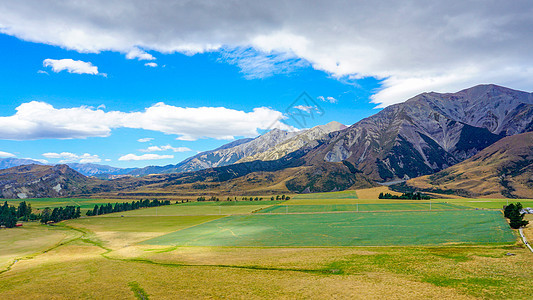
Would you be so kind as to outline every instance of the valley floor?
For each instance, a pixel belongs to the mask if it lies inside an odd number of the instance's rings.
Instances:
[[[275,206],[319,205],[324,213],[282,213],[258,214],[257,209],[273,209],[271,205],[244,203],[240,205],[182,204],[140,210],[71,220],[52,226],[27,223],[24,227],[0,231],[1,256],[0,295],[1,299],[61,299],[68,298],[115,299],[230,298],[441,298],[465,299],[470,298],[526,299],[530,297],[533,274],[533,254],[522,245],[515,232],[507,227],[499,211],[486,209],[500,205],[501,200],[445,199],[460,208],[427,210],[414,211],[404,199],[405,211],[396,209],[386,212],[330,212],[335,205],[367,204],[380,205],[402,202],[387,200],[361,200],[355,194],[322,195],[301,196]],[[372,242],[367,246],[336,246],[330,242],[333,236],[341,241],[355,241],[353,235]],[[388,237],[378,228],[388,224],[395,224],[388,229]],[[306,242],[287,247],[287,241],[298,240]],[[524,232],[533,241],[531,225]],[[398,232],[409,231],[409,236],[398,238]],[[278,235],[268,236],[273,228],[278,230]],[[378,243],[388,239],[391,243]]]

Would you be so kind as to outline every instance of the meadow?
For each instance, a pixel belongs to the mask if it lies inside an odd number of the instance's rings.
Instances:
[[[287,201],[219,202],[194,202],[111,214],[70,220],[51,226],[25,223],[23,227],[0,230],[0,247],[3,251],[0,279],[0,296],[4,299],[25,298],[106,298],[129,299],[142,296],[146,299],[189,298],[322,298],[326,295],[335,298],[423,298],[468,299],[473,298],[528,299],[531,291],[533,254],[523,247],[515,232],[509,228],[500,211],[486,208],[487,203],[500,204],[501,198],[491,202],[472,202],[486,199],[443,199],[433,202],[431,211],[426,210],[428,203],[399,200],[362,199],[356,191],[328,194],[298,195]],[[312,213],[260,213],[269,207],[301,207],[315,206]],[[372,211],[340,212],[334,209],[354,204]],[[526,227],[525,234],[533,241],[532,231]],[[413,205],[421,205],[421,210],[413,209]]]

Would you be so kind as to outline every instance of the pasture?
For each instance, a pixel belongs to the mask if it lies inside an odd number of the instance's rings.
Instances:
[[[326,204],[306,205],[302,204],[294,205],[295,204],[289,205],[285,204],[281,205],[274,205],[257,211],[257,213],[306,213],[329,212],[339,212],[343,211],[358,212],[385,211],[420,211],[443,210],[452,210],[471,209],[473,208],[448,203],[438,202],[412,202],[408,200],[401,200],[402,202],[387,203],[389,201],[382,201],[386,203],[380,203],[332,204]],[[322,201],[319,203],[327,203],[327,201]]]
[[[118,215],[131,216],[170,216],[193,215],[218,215],[241,214],[246,214],[251,213],[262,208],[270,206],[281,202],[279,201],[221,201],[217,202],[193,202],[177,204],[166,206],[139,209],[106,215],[107,216],[114,216]]]
[[[189,246],[242,246],[246,247],[263,246],[277,247],[314,246],[389,246],[462,244],[511,243],[515,241],[516,237],[501,216],[501,212],[491,211],[468,211],[402,212],[339,213],[265,215],[230,216],[162,236],[143,242],[143,244]]]
[[[94,208],[95,205],[100,205],[109,203],[124,202],[132,202],[128,199],[101,199],[79,198],[30,198],[28,199],[10,199],[6,201],[11,205],[18,206],[19,202],[25,201],[31,204],[33,209],[43,209],[47,207],[52,208],[58,207],[73,206],[79,206],[83,212]]]
[[[533,255],[517,241],[515,232],[509,228],[500,211],[474,208],[487,205],[486,199],[447,199],[432,203],[431,212],[428,201],[360,199],[358,192],[349,191],[318,195],[298,195],[286,201],[193,202],[64,221],[54,226],[27,224],[23,227],[0,230],[0,246],[4,272],[0,274],[0,296],[4,299],[23,298],[133,298],[141,290],[151,299],[170,298],[322,298],[326,295],[336,298],[444,298],[463,299],[478,298],[515,299],[528,298],[532,276]],[[4,267],[19,259],[9,270]],[[531,236],[531,229],[525,228],[526,235]],[[343,211],[354,209],[353,205],[361,211]],[[498,206],[502,200],[495,201]]]

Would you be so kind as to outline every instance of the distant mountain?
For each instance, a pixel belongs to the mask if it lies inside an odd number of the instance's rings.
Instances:
[[[181,162],[175,165],[169,165],[161,167],[152,166],[139,169],[128,174],[135,175],[161,174],[172,173],[179,173],[196,171],[210,168],[230,165],[237,162],[242,158],[259,153],[263,152],[276,145],[296,135],[296,132],[289,132],[278,129],[274,129],[254,139],[243,139],[237,140],[213,150],[200,153]]]
[[[133,171],[138,168],[119,168],[106,165],[95,164],[89,163],[68,163],[67,165],[71,168],[82,174],[86,176],[94,176],[102,174],[117,175],[123,175]]]
[[[509,89],[494,85],[480,85],[454,93],[424,93],[414,97],[405,102],[387,107],[378,113],[360,121],[346,129],[334,133],[329,141],[309,153],[305,159],[311,165],[325,161],[330,162],[348,161],[370,178],[379,181],[387,181],[399,179],[407,179],[437,172],[471,157],[483,149],[505,136],[533,130],[533,94]]]
[[[88,186],[97,183],[96,179],[92,179],[77,172],[65,165],[48,166],[32,164],[33,165],[24,165],[2,170],[0,170],[0,196],[4,198],[18,198],[22,199],[27,198],[55,197],[59,197],[89,192]]]
[[[317,147],[319,143],[318,141],[330,133],[347,128],[348,127],[338,122],[333,121],[325,125],[316,126],[310,129],[297,132],[296,135],[282,142],[254,155],[248,156],[241,159],[237,162],[245,162],[257,160],[267,161],[271,160],[275,160],[304,147],[311,148]]]
[[[33,164],[42,165],[42,163],[34,160],[29,159],[9,158],[2,158],[4,159],[0,159],[0,169],[5,169],[18,166],[25,165]]]
[[[504,138],[483,150],[471,158],[432,175],[420,177],[406,182],[407,187],[429,191],[445,192],[474,197],[484,196],[489,197],[533,198],[533,131]]]

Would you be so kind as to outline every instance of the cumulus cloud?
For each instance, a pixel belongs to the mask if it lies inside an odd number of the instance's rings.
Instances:
[[[154,57],[150,54],[143,51],[138,48],[133,48],[133,49],[129,51],[126,55],[126,58],[129,59],[148,60],[155,60],[155,57]]]
[[[157,63],[151,62],[147,63],[146,63],[143,65],[150,67],[157,67],[158,66]]]
[[[294,108],[305,112],[309,113],[313,110],[316,110],[317,109],[316,106],[307,106],[301,105],[297,105],[295,106],[294,107]]]
[[[142,139],[138,139],[137,141],[143,143],[148,142],[153,140],[155,138],[140,138]]]
[[[0,158],[4,158],[15,157],[17,156],[13,154],[8,152],[0,151]]]
[[[298,59],[307,62],[316,69],[326,71],[334,77],[355,79],[373,77],[382,80],[383,87],[371,99],[382,106],[402,101],[423,91],[453,91],[480,83],[494,83],[527,90],[533,85],[533,58],[530,54],[533,44],[533,37],[529,29],[533,27],[533,7],[528,0],[504,1],[451,1],[429,2],[424,0],[404,1],[314,1],[311,6],[308,1],[189,1],[153,1],[148,8],[143,1],[47,1],[24,1],[5,1],[0,3],[0,31],[25,40],[55,45],[81,52],[117,51],[138,59],[146,54],[129,54],[133,51],[155,51],[163,53],[179,52],[189,54],[219,50],[223,61],[239,66],[248,78],[262,78],[290,68],[291,64],[301,63]],[[100,13],[103,6],[106,14]]]
[[[58,163],[71,163],[75,162],[84,163],[94,163],[103,161],[101,159],[98,155],[94,155],[87,153],[80,155],[68,152],[64,152],[58,153],[50,152],[48,153],[43,153],[42,156],[43,156],[50,159],[60,159]]]
[[[138,155],[132,154],[129,154],[122,156],[117,160],[122,161],[134,161],[153,160],[168,159],[172,159],[175,157],[172,155],[168,155],[148,154]]]
[[[42,62],[44,67],[51,67],[53,72],[57,73],[65,70],[71,73],[82,74],[99,75],[106,75],[99,72],[97,67],[92,65],[92,63],[78,60],[66,59],[54,60],[56,59],[46,59]]]
[[[112,129],[119,128],[129,128],[142,129],[161,132],[167,134],[176,135],[178,140],[196,140],[200,138],[232,139],[236,136],[254,137],[258,135],[258,130],[277,128],[288,130],[295,129],[281,122],[285,117],[281,112],[264,107],[255,108],[250,112],[241,111],[222,107],[204,107],[192,108],[171,106],[161,102],[147,108],[141,112],[126,112],[114,111],[106,112],[102,110],[84,106],[58,109],[47,103],[43,102],[32,101],[18,106],[14,115],[0,118],[0,139],[20,140],[43,139],[49,138],[62,139],[97,137],[105,137],[111,134]]]
[[[171,150],[174,152],[185,152],[192,151],[190,148],[186,147],[173,147],[169,145],[166,145],[162,146],[151,146],[145,149],[141,149],[138,151],[145,152],[149,152],[166,151]]]

